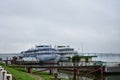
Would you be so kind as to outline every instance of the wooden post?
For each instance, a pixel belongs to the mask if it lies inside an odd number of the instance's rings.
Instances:
[[[50,68],[50,75],[54,75],[54,69],[52,68]]]
[[[6,62],[5,60],[7,66],[8,64],[8,57],[6,57]]]
[[[32,74],[32,68],[30,66],[28,69],[28,73]]]
[[[103,74],[104,70],[103,67],[100,68],[101,72],[101,79],[99,80],[103,80]]]
[[[77,70],[77,75],[81,74],[80,73],[79,71],[80,71],[78,67]]]
[[[73,80],[76,80],[76,69],[74,67],[74,73]]]
[[[51,67],[49,71],[50,75],[52,74]]]
[[[102,67],[100,68],[101,74],[102,76],[103,74],[103,68]]]

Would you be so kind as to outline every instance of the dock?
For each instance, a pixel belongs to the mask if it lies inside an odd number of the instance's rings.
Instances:
[[[21,63],[11,67],[19,67],[24,68],[22,67],[27,68],[29,69],[28,72],[31,73],[32,73],[30,70],[30,69],[34,68],[45,68],[50,69],[51,68],[62,69],[66,70],[64,69],[68,70],[72,70],[77,69],[84,71],[82,70],[88,70],[90,72],[91,71],[96,72],[96,70],[101,71],[97,69],[101,69],[103,71],[100,73],[120,73],[120,62],[108,62],[94,61],[86,62],[82,61],[84,62],[80,61],[82,62],[74,62],[76,63],[72,62],[65,62],[51,63],[42,64],[42,65],[38,63],[40,62],[34,62],[36,63],[32,62],[27,62],[29,63],[25,62],[18,62]]]
[[[57,69],[67,69],[65,70],[69,69],[73,70],[78,73],[76,74],[79,74],[80,71],[85,69],[89,71],[95,71],[96,73],[96,69],[98,71],[100,71],[101,75],[103,73],[103,69],[101,65],[94,65],[94,63],[93,62],[87,63],[82,63],[84,62],[80,63],[66,62],[59,62],[57,65],[56,63],[54,64],[55,63],[51,64],[37,65],[30,64],[28,65],[29,64],[25,65],[14,65],[13,67],[13,65],[9,67],[22,68],[27,68],[28,69],[28,73],[32,73],[32,68],[46,68],[50,70],[51,73],[52,71],[52,75],[54,71],[52,70]]]
[[[10,65],[8,64],[9,67],[18,68],[23,68],[27,69],[27,72],[31,74],[34,74],[34,72],[32,72],[32,69],[36,68],[37,70],[37,68],[40,69],[38,68],[49,70],[49,73],[52,75],[54,75],[55,71],[56,68],[59,72],[59,70],[70,71],[72,72],[74,76],[73,77],[74,79],[72,80],[76,80],[76,77],[84,73],[85,75],[89,75],[96,74],[96,73],[101,75],[102,76],[106,73],[120,73],[120,64],[119,62],[115,62],[109,63],[97,61],[92,61],[90,62],[66,62],[50,63],[42,64],[42,65],[38,63],[34,64],[31,64],[30,62],[26,64],[21,64],[22,62],[19,64],[14,65]],[[38,71],[36,72],[40,72],[42,71]]]

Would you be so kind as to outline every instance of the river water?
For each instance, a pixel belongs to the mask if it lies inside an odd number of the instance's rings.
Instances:
[[[78,55],[91,56],[98,56],[96,57],[95,57],[91,60],[96,61],[110,62],[120,62],[120,53],[86,53],[84,54],[80,54]]]

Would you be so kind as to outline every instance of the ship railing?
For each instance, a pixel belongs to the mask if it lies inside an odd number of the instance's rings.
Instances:
[[[57,51],[58,55],[60,53],[77,53],[77,51]]]
[[[86,61],[81,61],[79,62],[59,62],[59,65],[62,66],[103,66],[102,62],[99,62],[99,63],[96,61],[84,62]]]
[[[56,51],[37,51],[39,52],[35,52],[38,53],[56,53]]]

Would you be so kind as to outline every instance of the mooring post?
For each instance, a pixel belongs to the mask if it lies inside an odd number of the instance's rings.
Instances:
[[[28,69],[28,73],[32,74],[32,68],[30,66]]]

